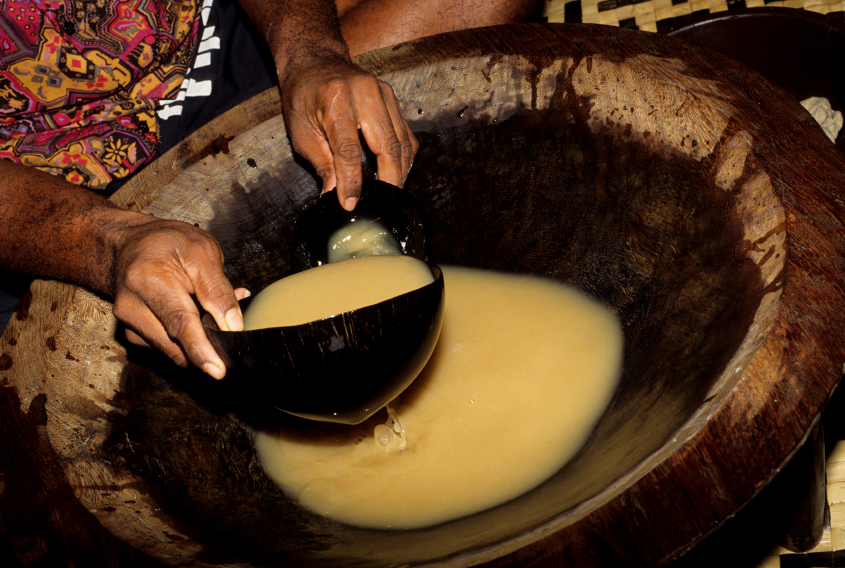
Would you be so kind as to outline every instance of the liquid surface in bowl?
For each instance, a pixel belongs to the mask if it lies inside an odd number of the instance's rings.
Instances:
[[[583,446],[616,390],[621,371],[623,340],[617,314],[575,289],[538,277],[499,274],[464,268],[444,267],[447,296],[443,326],[438,344],[426,367],[410,387],[392,403],[387,426],[383,412],[357,427],[295,425],[256,434],[255,445],[266,474],[308,509],[341,522],[371,528],[420,528],[471,514],[508,501],[539,485],[563,466]]]
[[[328,262],[332,263],[347,259],[375,255],[402,255],[402,249],[391,231],[377,221],[359,219],[334,232],[330,237],[328,243]]]
[[[257,294],[244,314],[244,329],[249,330],[305,324],[338,314],[378,303],[420,288],[432,282],[434,278],[427,264],[413,257],[386,255],[382,256],[368,256],[327,264],[297,273],[277,281]]]

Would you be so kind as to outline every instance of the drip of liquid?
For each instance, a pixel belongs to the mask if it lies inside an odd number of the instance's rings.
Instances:
[[[408,446],[405,429],[400,420],[396,411],[388,404],[385,408],[388,416],[386,423],[376,425],[373,432],[373,439],[379,446],[387,452],[397,451],[405,451]]]

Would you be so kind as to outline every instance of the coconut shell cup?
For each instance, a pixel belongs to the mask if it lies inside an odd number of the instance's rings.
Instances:
[[[209,315],[202,318],[207,336],[233,376],[229,378],[245,396],[253,398],[256,405],[268,405],[293,415],[314,420],[347,424],[357,424],[367,419],[397,396],[411,384],[431,356],[440,333],[444,303],[444,277],[439,267],[430,266],[435,281],[421,288],[376,304],[301,325],[232,332],[219,330]],[[240,302],[243,310],[247,310],[251,297]]]
[[[291,253],[291,270],[296,272],[328,263],[329,238],[336,231],[354,222],[376,221],[393,235],[403,254],[425,261],[428,257],[428,223],[424,218],[421,207],[409,193],[387,183],[371,179],[364,179],[360,199],[353,211],[346,211],[339,204],[335,189],[322,194],[296,222]],[[365,161],[365,171],[369,168]]]

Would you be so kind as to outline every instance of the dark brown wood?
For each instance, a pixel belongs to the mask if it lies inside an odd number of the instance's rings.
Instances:
[[[501,507],[427,530],[389,532],[359,530],[316,517],[293,504],[260,472],[250,440],[250,428],[268,420],[241,403],[233,385],[175,369],[152,354],[123,346],[108,303],[86,292],[48,282],[34,286],[28,316],[15,318],[1,341],[5,409],[27,417],[7,428],[39,439],[46,466],[26,475],[50,479],[69,516],[28,551],[12,538],[15,550],[33,563],[43,547],[61,551],[79,565],[92,565],[109,554],[132,550],[170,564],[373,566],[443,562],[451,565],[644,566],[665,563],[699,541],[752,499],[800,447],[840,378],[845,348],[837,339],[844,322],[845,207],[838,193],[845,187],[845,162],[795,100],[731,61],[665,37],[598,26],[528,25],[477,30],[430,38],[361,56],[357,61],[392,83],[422,146],[407,185],[432,218],[432,261],[546,275],[582,286],[620,311],[626,333],[626,359],[621,388],[584,451],[543,486]],[[313,175],[292,157],[279,117],[238,132],[210,125],[194,148],[150,174],[146,187],[127,187],[115,197],[120,204],[198,224],[219,238],[233,283],[258,289],[286,270],[293,223],[318,192]],[[91,529],[104,552],[59,547],[74,538],[64,522]],[[0,497],[0,519],[6,532],[13,502],[6,491]],[[9,448],[10,455],[25,461],[36,448]],[[4,480],[25,475],[7,464]],[[12,342],[18,326],[25,341]]]
[[[711,49],[745,65],[785,90],[799,101],[816,96],[828,98],[833,109],[845,109],[845,83],[842,79],[841,63],[845,58],[845,22],[815,11],[776,7],[761,7],[720,12],[671,26],[661,32],[697,46]],[[845,155],[845,135],[837,138],[837,147]]]

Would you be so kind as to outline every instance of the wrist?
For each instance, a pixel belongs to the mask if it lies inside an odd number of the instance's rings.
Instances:
[[[351,59],[347,46],[342,42],[326,40],[308,44],[281,45],[272,51],[280,85],[283,91],[290,80],[312,70],[324,70],[336,66],[346,66],[351,64]]]
[[[116,293],[120,270],[122,254],[138,240],[139,232],[144,232],[144,226],[162,221],[157,218],[149,215],[116,207],[102,208],[98,213],[98,218],[93,222],[88,224],[89,234],[86,239],[102,252],[101,269],[93,268],[90,273],[95,277],[87,286],[98,291],[112,296]]]
[[[5,229],[0,236],[0,265],[39,277],[60,279],[87,287],[102,293],[111,293],[113,288],[112,270],[122,228],[148,222],[149,216],[121,209],[97,194],[39,170],[5,160],[0,160],[0,223]]]

